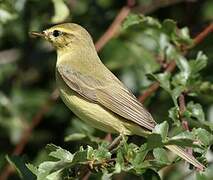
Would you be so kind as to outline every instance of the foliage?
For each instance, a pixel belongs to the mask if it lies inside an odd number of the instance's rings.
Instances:
[[[3,170],[6,160],[16,168],[18,175],[14,175],[11,179],[19,177],[23,179],[71,179],[82,178],[91,171],[90,179],[127,179],[131,178],[140,179],[182,179],[189,170],[187,166],[177,166],[185,164],[183,160],[164,149],[164,145],[175,144],[186,148],[191,147],[195,157],[208,167],[204,172],[193,172],[197,179],[209,179],[213,178],[212,170],[213,166],[207,163],[212,156],[213,133],[212,112],[213,93],[212,58],[212,35],[196,48],[194,46],[192,26],[199,27],[204,20],[212,21],[211,11],[213,4],[209,1],[188,3],[188,6],[200,7],[198,17],[190,16],[186,22],[188,12],[184,15],[182,8],[184,4],[163,8],[147,16],[136,13],[130,13],[123,22],[119,33],[116,37],[109,41],[100,53],[101,60],[138,96],[155,81],[159,82],[161,89],[149,97],[145,104],[150,110],[158,124],[151,135],[146,138],[136,137],[123,137],[119,145],[114,150],[109,150],[109,141],[105,137],[105,133],[96,130],[82,122],[73,115],[60,100],[46,104],[55,85],[54,76],[54,70],[55,62],[51,59],[56,59],[54,49],[45,42],[29,38],[28,32],[34,30],[41,30],[53,24],[68,21],[73,21],[85,26],[96,40],[106,29],[125,2],[106,0],[87,1],[81,0],[77,1],[49,0],[40,2],[33,0],[12,0],[6,1],[2,0],[0,4],[0,45],[1,49],[0,54],[0,134],[1,143],[0,148],[0,169]],[[25,157],[10,154],[14,146],[19,143],[25,130],[31,125],[36,114],[43,105],[49,108],[38,127],[34,130],[31,138],[23,153]],[[155,5],[155,0],[146,1],[138,0],[135,7]],[[165,70],[168,65],[175,60],[177,67],[173,73]],[[182,94],[185,98],[185,108],[182,113],[179,99]],[[166,173],[162,168],[171,166],[175,169]],[[182,124],[183,120],[187,122],[190,130],[185,130]],[[173,14],[174,8],[177,16]],[[165,16],[171,18],[166,20]],[[195,18],[199,23],[195,22]]]

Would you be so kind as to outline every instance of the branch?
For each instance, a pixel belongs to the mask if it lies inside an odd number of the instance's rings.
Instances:
[[[178,101],[179,99],[179,111],[180,119],[182,123],[182,126],[184,129],[189,131],[190,130],[188,124],[188,123],[185,119],[184,117],[183,119],[183,115],[186,109],[185,101],[185,97],[183,93],[179,96]]]
[[[95,47],[96,45],[96,50],[99,51],[100,51],[109,40],[117,34],[121,24],[123,21],[128,15],[130,11],[130,8],[128,6],[124,6],[120,11],[112,23],[107,30],[100,39],[96,42]]]
[[[194,38],[194,43],[193,47],[201,43],[209,34],[213,32],[213,23],[210,24],[200,33]]]
[[[212,31],[213,33],[213,23],[210,24],[201,32],[195,37],[193,41],[194,41],[194,45],[189,48],[188,49],[184,50],[183,54],[187,54],[188,50],[189,50],[201,43]],[[142,102],[142,103],[156,91],[157,91],[160,86],[161,85],[157,82],[155,82],[149,86],[147,90],[144,91],[142,95],[138,97],[139,101]],[[168,72],[172,72],[174,71],[176,66],[176,62],[174,60],[167,66],[168,67],[164,70]]]

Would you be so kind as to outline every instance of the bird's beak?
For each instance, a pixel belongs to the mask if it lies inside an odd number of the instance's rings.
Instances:
[[[39,32],[31,31],[33,32],[29,32],[29,35],[32,37],[40,37],[45,38],[45,36],[46,36],[44,32]]]

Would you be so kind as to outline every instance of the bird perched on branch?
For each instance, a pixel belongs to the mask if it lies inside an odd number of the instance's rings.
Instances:
[[[92,126],[106,132],[122,134],[123,135],[137,135],[146,137],[151,134],[156,124],[151,115],[136,98],[125,86],[100,60],[91,37],[85,29],[79,25],[72,23],[67,23],[54,26],[42,32],[31,32],[32,35],[41,37],[47,40],[56,48],[57,52],[56,75],[57,83],[60,95],[66,105],[81,119]],[[203,170],[204,166],[191,155],[183,150],[182,148],[175,145],[166,145],[165,147],[173,152],[188,162],[194,165],[198,169]]]

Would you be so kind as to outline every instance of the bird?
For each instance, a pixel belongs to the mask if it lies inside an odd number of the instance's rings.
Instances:
[[[79,118],[86,123],[98,129],[106,132],[129,136],[132,135],[147,137],[152,133],[157,123],[143,105],[123,83],[103,64],[98,55],[91,36],[87,30],[78,24],[72,23],[63,23],[61,24],[55,25],[41,32],[31,32],[31,36],[41,37],[50,42],[57,51],[56,72],[56,81],[60,96],[68,108]],[[200,170],[204,170],[205,166],[196,159],[193,155],[188,153],[181,147],[174,145],[165,145],[165,147],[185,160],[193,165]]]

